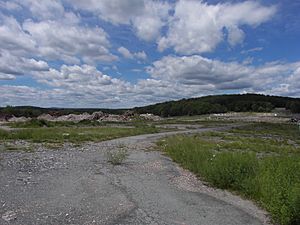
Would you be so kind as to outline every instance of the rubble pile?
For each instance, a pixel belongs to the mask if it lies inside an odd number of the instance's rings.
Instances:
[[[91,114],[87,113],[77,114],[58,115],[47,113],[49,114],[43,114],[37,117],[38,120],[43,120],[56,122],[57,121],[63,121],[78,122],[86,120],[91,121],[95,121],[116,122],[123,122],[130,121],[135,117],[137,116],[134,111],[129,110],[124,113],[125,114],[120,115],[110,114],[102,112],[103,111],[94,112]],[[25,122],[32,119],[33,118],[21,117],[17,117],[13,116],[10,118],[0,118],[0,121],[15,122]],[[154,114],[140,114],[139,116],[141,119],[148,120],[157,121],[162,119],[161,117],[153,115]]]
[[[103,113],[102,111],[98,111],[91,114],[84,112],[86,113],[78,114],[71,114],[59,116],[55,116],[48,114],[43,114],[36,118],[39,120],[56,121],[65,121],[78,122],[86,120],[93,121],[111,121],[115,122],[130,121],[132,118],[134,114],[125,113],[122,115],[118,115]],[[14,117],[10,119],[9,118],[9,122],[15,122],[26,121],[30,119],[28,118],[22,117],[16,118],[18,117]]]

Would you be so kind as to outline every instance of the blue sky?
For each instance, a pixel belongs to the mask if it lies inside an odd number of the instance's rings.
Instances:
[[[300,97],[300,13],[300,0],[259,0],[255,1],[181,0],[176,1],[140,0],[43,0],[0,0],[0,105],[32,105],[46,107],[109,107],[113,108],[139,106],[159,102],[212,94],[235,93],[258,93],[296,97]]]

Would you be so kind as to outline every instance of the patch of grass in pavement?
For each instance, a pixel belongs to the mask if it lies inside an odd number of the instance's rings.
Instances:
[[[269,211],[274,221],[283,225],[293,225],[300,224],[300,148],[297,143],[300,136],[300,132],[291,125],[268,124],[264,123],[262,124],[253,124],[226,132],[209,132],[193,136],[175,136],[160,141],[159,144],[168,155],[184,167],[190,170],[212,185],[224,189],[228,189],[239,193],[244,196],[254,200]]]
[[[129,136],[148,133],[154,133],[159,131],[158,129],[152,126],[141,126],[133,128],[113,127],[61,127],[39,128],[33,128],[23,129],[17,130],[7,131],[0,129],[0,140],[4,141],[17,140],[25,140],[35,142],[46,142],[55,143],[70,142],[77,143],[89,141],[99,141],[108,140],[120,137]]]
[[[108,151],[106,155],[107,159],[107,161],[113,165],[118,165],[122,164],[125,159],[127,158],[128,154],[127,148],[126,150],[124,147],[125,146],[120,146],[116,149],[111,151]]]

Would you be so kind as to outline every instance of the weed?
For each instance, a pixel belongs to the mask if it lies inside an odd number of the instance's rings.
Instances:
[[[114,165],[118,165],[122,164],[125,159],[127,158],[128,154],[127,150],[123,147],[122,146],[120,147],[116,150],[111,151],[107,152],[107,156],[106,154],[107,160],[108,162]]]

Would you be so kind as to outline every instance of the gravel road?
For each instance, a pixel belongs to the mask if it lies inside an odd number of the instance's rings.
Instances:
[[[80,147],[67,145],[58,150],[48,150],[41,148],[34,152],[0,152],[0,224],[40,225],[45,224],[63,225],[68,224],[88,225],[97,224],[134,224],[138,225],[149,224],[167,225],[184,224],[192,225],[196,224],[211,225],[256,225],[269,224],[265,212],[257,208],[253,203],[242,199],[225,191],[213,189],[205,185],[190,173],[179,167],[167,157],[159,152],[150,150],[158,139],[171,134],[201,132],[214,129],[213,128],[193,129],[195,130],[134,136],[97,143],[88,143]],[[105,156],[108,151],[114,150],[118,148],[127,148],[129,155],[123,165],[115,166],[108,163]]]

